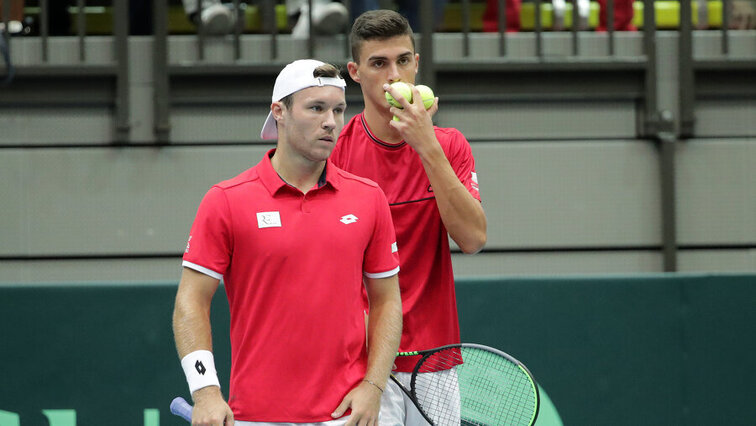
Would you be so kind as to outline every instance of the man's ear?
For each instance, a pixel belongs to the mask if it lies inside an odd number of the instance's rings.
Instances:
[[[356,83],[360,83],[360,78],[357,63],[351,61],[347,63],[347,69],[352,80],[356,82]]]
[[[283,115],[283,111],[285,107],[281,102],[273,102],[271,105],[271,110],[273,117],[277,120],[275,121],[279,121],[282,119]]]

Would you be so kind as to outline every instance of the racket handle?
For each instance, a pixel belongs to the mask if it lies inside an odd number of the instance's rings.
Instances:
[[[170,409],[171,413],[182,418],[190,423],[192,420],[192,411],[193,407],[182,397],[177,397],[173,399],[170,405]]]

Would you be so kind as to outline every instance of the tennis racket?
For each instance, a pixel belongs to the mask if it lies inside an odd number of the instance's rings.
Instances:
[[[185,420],[191,423],[192,419],[192,411],[193,407],[182,397],[177,397],[173,399],[170,405],[170,409],[171,413],[177,416],[181,417]]]
[[[477,344],[455,344],[422,351],[398,353],[398,357],[420,357],[411,374],[409,389],[392,375],[392,380],[405,392],[428,422],[434,426],[463,425],[534,425],[539,409],[539,398],[538,387],[532,375],[522,363],[500,350]]]

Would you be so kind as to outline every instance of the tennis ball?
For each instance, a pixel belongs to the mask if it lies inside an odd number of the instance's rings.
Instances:
[[[416,88],[421,95],[425,109],[429,109],[433,104],[435,99],[435,95],[430,87],[423,85],[417,85]]]
[[[412,102],[412,92],[409,85],[403,82],[395,82],[390,85],[401,94],[408,102]],[[398,108],[402,108],[401,104],[395,99],[393,97],[389,92],[385,92],[385,96],[387,100],[390,105]]]

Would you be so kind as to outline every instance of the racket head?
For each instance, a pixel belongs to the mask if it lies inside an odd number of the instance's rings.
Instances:
[[[540,406],[540,399],[536,382],[529,370],[515,358],[497,349],[475,344],[456,344],[421,352],[423,356],[414,369],[411,379],[411,392],[418,405],[435,426],[454,424],[460,424],[475,425],[534,425]],[[438,404],[439,400],[448,400],[448,394],[458,390],[459,394],[459,406],[457,410],[450,409],[449,404]],[[449,374],[422,374],[434,372],[442,373],[447,370]]]

